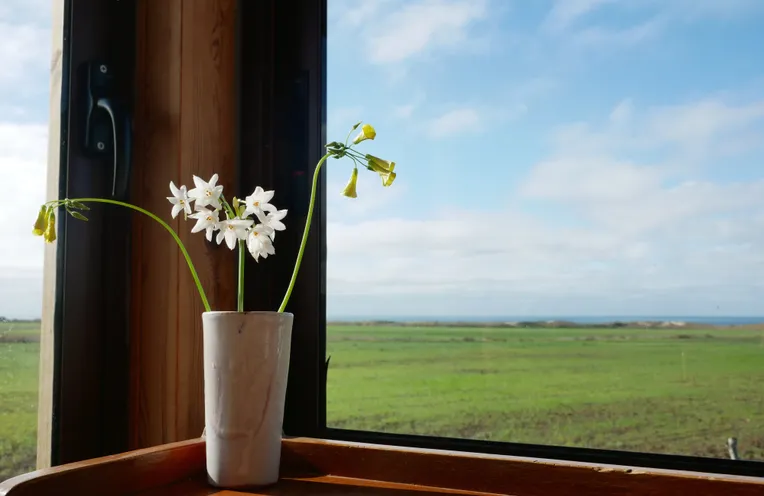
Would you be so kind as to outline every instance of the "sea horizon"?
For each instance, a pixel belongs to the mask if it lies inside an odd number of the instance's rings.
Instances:
[[[531,322],[554,321],[566,321],[578,324],[600,324],[614,322],[635,322],[639,321],[658,322],[681,322],[714,325],[743,325],[764,323],[764,316],[722,316],[716,315],[708,316],[654,315],[605,315],[595,316],[581,315],[577,316],[565,315],[525,315],[493,316],[458,316],[404,315],[393,316],[371,315],[363,315],[359,316],[328,316],[326,321],[335,322],[383,321],[398,322],[469,322],[474,323],[497,322]]]

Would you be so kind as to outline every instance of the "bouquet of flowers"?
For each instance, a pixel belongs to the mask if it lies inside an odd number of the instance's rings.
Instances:
[[[286,209],[280,210],[271,203],[275,195],[274,191],[257,186],[251,194],[243,199],[232,197],[230,203],[223,193],[223,186],[218,184],[218,174],[213,174],[209,181],[193,175],[194,188],[188,190],[184,184],[178,187],[171,181],[169,185],[172,196],[167,197],[172,206],[171,215],[174,220],[182,211],[185,219],[195,220],[191,233],[205,232],[206,240],[220,244],[224,241],[230,250],[238,249],[238,295],[237,312],[243,312],[244,266],[247,252],[256,262],[275,254],[274,244],[277,231],[283,231],[286,227],[283,221],[288,213]],[[292,292],[304,253],[314,208],[319,173],[328,158],[340,159],[348,157],[354,164],[350,179],[342,192],[345,197],[357,198],[356,185],[359,165],[380,175],[384,187],[390,186],[396,177],[395,164],[372,155],[359,153],[355,147],[362,142],[375,139],[376,132],[372,125],[359,122],[352,127],[344,142],[333,141],[326,146],[326,152],[319,161],[314,170],[308,214],[301,242],[290,283],[278,311],[283,313]],[[41,206],[32,234],[43,237],[49,244],[56,240],[56,210],[62,208],[75,219],[88,221],[84,212],[89,211],[88,203],[101,203],[112,204],[132,209],[155,220],[170,233],[182,252],[192,275],[206,311],[211,311],[210,305],[190,256],[178,235],[166,222],[156,215],[138,206],[125,202],[102,198],[67,199],[48,201]],[[360,126],[360,131],[350,144],[350,137]]]

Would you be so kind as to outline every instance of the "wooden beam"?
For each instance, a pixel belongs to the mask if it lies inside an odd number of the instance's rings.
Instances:
[[[263,492],[253,491],[246,494],[416,494],[430,492],[438,494],[503,494],[519,496],[542,496],[555,494],[580,495],[654,495],[752,496],[764,494],[764,479],[760,478],[561,461],[555,460],[397,447],[302,438],[282,441],[281,481]],[[51,494],[115,494],[192,495],[233,494],[218,491],[207,484],[205,472],[204,440],[191,440],[124,454],[76,463],[20,476],[0,484],[0,496],[31,496]]]
[[[230,197],[235,179],[235,131],[236,127],[235,62],[235,0],[168,0],[160,2],[139,2],[137,22],[136,98],[133,201],[166,219],[170,220],[169,181],[193,187],[192,174],[207,180],[216,172]],[[147,219],[134,219],[131,348],[131,448],[140,448],[198,437],[204,426],[201,327],[202,303],[186,264],[173,240],[161,227]],[[208,243],[202,234],[191,234],[192,221],[184,221],[181,214],[172,224],[188,249],[213,309],[234,311],[236,299],[235,256],[227,247]]]
[[[37,468],[46,468],[51,466],[52,445],[53,391],[54,371],[54,351],[55,347],[54,326],[57,271],[56,252],[57,243],[46,244],[44,256],[43,295],[41,325],[38,403]],[[50,67],[49,99],[48,143],[46,199],[57,199],[59,189],[62,75],[63,34],[64,18],[64,0],[52,0],[52,45]]]

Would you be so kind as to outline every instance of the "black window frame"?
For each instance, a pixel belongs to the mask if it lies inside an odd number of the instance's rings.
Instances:
[[[239,0],[239,72],[240,123],[239,156],[242,169],[252,168],[240,177],[240,185],[266,184],[276,188],[280,204],[286,201],[293,232],[281,238],[279,256],[272,265],[248,266],[248,308],[275,308],[286,284],[299,240],[299,231],[304,222],[312,169],[324,151],[326,120],[327,0],[308,0],[251,2]],[[397,446],[575,461],[580,462],[751,476],[764,476],[764,462],[703,457],[422,436],[331,428],[326,425],[326,222],[325,183],[322,179],[309,243],[293,297],[287,310],[295,314],[291,360],[284,428],[287,435]],[[257,282],[268,280],[267,289]]]
[[[58,211],[55,267],[47,268],[56,272],[55,288],[44,288],[55,293],[52,314],[44,315],[52,323],[52,356],[41,356],[42,360],[52,360],[52,404],[48,412],[50,432],[38,432],[38,436],[50,436],[50,453],[38,457],[38,464],[54,466],[126,451],[128,446],[130,237],[130,213],[124,209],[100,204],[90,206],[87,224]],[[63,10],[63,19],[53,19],[53,23],[62,23],[61,48],[61,100],[50,104],[59,106],[58,122],[52,120],[48,126],[57,126],[60,133],[57,198],[112,197],[114,167],[110,145],[100,154],[92,155],[84,145],[84,122],[88,100],[87,67],[94,64],[115,76],[111,100],[121,106],[117,116],[129,115],[132,103],[135,37],[135,0],[57,0],[56,14]],[[119,173],[128,179],[127,190],[120,191],[115,199],[126,199],[129,194],[129,143],[125,145]]]

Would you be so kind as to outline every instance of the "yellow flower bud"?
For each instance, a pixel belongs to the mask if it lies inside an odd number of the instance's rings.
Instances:
[[[348,183],[344,189],[342,193],[345,197],[356,198],[357,196],[356,188],[358,173],[358,169],[354,168],[352,172],[351,177]]]
[[[382,175],[382,178],[383,186],[386,187],[390,186],[393,182],[396,176],[396,173],[392,172],[388,174]]]
[[[56,240],[55,223],[55,215],[52,209],[49,212],[47,219],[47,226],[45,230],[43,235],[46,242],[51,243]]]
[[[366,156],[369,165],[369,169],[380,174],[384,188],[390,186],[393,182],[396,176],[396,175],[393,171],[395,167],[395,162],[387,161],[367,154]]]
[[[47,228],[48,211],[48,207],[43,205],[40,210],[33,229],[33,234],[36,236],[42,236]]]
[[[357,135],[353,142],[355,145],[365,140],[369,139],[373,140],[376,136],[376,132],[374,128],[369,124],[364,124],[361,128],[361,132]]]

